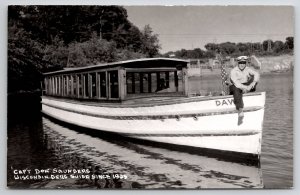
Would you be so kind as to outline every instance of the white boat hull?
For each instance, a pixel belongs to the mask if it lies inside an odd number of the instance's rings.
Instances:
[[[238,124],[238,116],[233,103],[232,96],[224,96],[208,98],[194,97],[176,101],[167,101],[162,103],[141,105],[133,104],[125,104],[113,105],[103,104],[85,105],[79,102],[63,100],[55,98],[42,97],[42,110],[45,114],[62,121],[79,126],[98,130],[111,132],[134,138],[164,143],[226,151],[258,155],[260,155],[261,151],[262,127],[264,114],[265,92],[244,96],[245,114],[242,124]]]

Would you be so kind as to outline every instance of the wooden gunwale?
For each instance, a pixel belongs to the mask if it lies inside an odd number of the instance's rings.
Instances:
[[[133,102],[129,103],[125,99],[124,101],[110,102],[85,101],[80,101],[72,99],[51,97],[52,96],[42,96],[42,98],[64,102],[75,104],[85,105],[89,106],[102,107],[124,108],[148,107],[165,105],[169,105],[183,103],[197,102],[202,101],[217,100],[221,100],[231,98],[233,98],[231,94],[226,96],[207,96],[203,97],[199,96],[191,97],[183,97],[177,96],[181,98],[179,98],[169,97],[173,99],[163,99],[159,100],[159,99],[155,100],[147,99],[152,97],[149,97],[145,98],[146,97],[136,98],[138,102],[131,101]],[[262,92],[256,92],[252,93],[244,94],[244,97],[262,95]],[[153,96],[154,99],[156,97],[154,96]],[[166,96],[161,96],[164,97],[168,97]],[[145,99],[145,101],[141,100]]]

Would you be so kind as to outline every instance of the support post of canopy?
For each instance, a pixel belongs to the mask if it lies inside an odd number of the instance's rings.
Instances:
[[[119,89],[119,96],[120,100],[124,100],[126,95],[126,71],[123,69],[119,69],[118,72]]]
[[[182,77],[183,87],[183,91],[184,95],[188,96],[189,92],[188,81],[188,72],[186,67],[183,67],[182,70]]]

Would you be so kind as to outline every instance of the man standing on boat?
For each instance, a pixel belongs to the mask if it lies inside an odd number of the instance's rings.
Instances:
[[[230,79],[232,84],[229,88],[230,90],[230,94],[233,95],[234,99],[234,103],[238,111],[239,117],[239,124],[241,124],[244,116],[243,110],[244,106],[243,99],[243,93],[251,92],[255,92],[257,83],[259,80],[259,73],[248,67],[247,66],[248,57],[246,56],[241,56],[237,58],[238,65],[236,67],[231,70]]]

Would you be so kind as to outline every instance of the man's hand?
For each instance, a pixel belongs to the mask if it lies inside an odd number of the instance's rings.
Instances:
[[[243,93],[247,93],[249,90],[246,88],[244,88],[242,89]]]
[[[239,88],[241,89],[243,93],[247,93],[250,89],[249,90],[249,86],[243,85]]]
[[[256,83],[257,82],[252,82],[249,86],[249,91],[255,87]]]
[[[248,92],[255,87],[256,82],[252,82],[251,84],[242,89],[243,93],[247,93]]]

